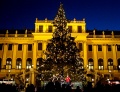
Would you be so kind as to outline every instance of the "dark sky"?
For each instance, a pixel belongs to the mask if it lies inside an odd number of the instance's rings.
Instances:
[[[93,29],[95,28],[99,30],[107,30],[105,29],[112,30],[120,30],[120,0],[0,0],[0,29],[34,29],[34,25],[35,19],[36,17],[41,20],[43,20],[46,18],[50,19],[50,20],[54,19],[55,16],[59,7],[61,1],[63,4],[67,19],[72,19],[76,18],[77,20],[81,20],[85,17],[87,26],[86,24],[87,29]]]

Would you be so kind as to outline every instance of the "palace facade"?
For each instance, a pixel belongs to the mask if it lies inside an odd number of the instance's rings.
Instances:
[[[52,20],[48,20],[47,18],[44,20],[38,20],[36,17],[35,24],[35,28],[34,32],[28,33],[29,30],[25,30],[25,33],[23,34],[19,34],[19,29],[18,31],[16,30],[14,34],[10,34],[9,31],[10,30],[4,30],[7,32],[4,34],[0,34],[0,77],[6,76],[6,74],[10,74],[10,75],[14,74],[18,74],[25,71],[25,70],[30,69],[32,68],[36,70],[39,68],[41,60],[41,58],[45,58],[44,52],[46,49],[46,47],[48,40],[52,38],[52,32],[53,34],[55,27],[54,29],[52,22],[54,21]],[[76,37],[75,41],[77,46],[80,50],[80,54],[81,60],[84,64],[84,67],[88,69],[89,70],[93,69],[96,73],[100,73],[104,76],[106,76],[119,77],[120,75],[119,68],[120,70],[120,35],[115,33],[114,31],[109,32],[109,34],[105,34],[108,33],[103,31],[100,33],[98,35],[96,30],[90,31],[86,31],[86,24],[85,19],[81,20],[81,21],[74,19],[69,23],[68,22],[67,26],[70,30],[73,37]]]

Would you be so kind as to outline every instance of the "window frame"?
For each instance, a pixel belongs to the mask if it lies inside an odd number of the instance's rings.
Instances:
[[[108,51],[112,51],[112,46],[111,45],[107,45],[107,47]]]
[[[113,59],[108,59],[107,63],[108,65],[108,70],[113,70]]]
[[[117,45],[117,51],[120,51],[120,45]]]
[[[88,62],[88,69],[93,70],[94,68],[94,60],[93,59],[89,59]]]
[[[48,31],[50,34],[53,30],[53,27],[54,26],[50,25],[48,27]]]
[[[98,51],[102,51],[102,45],[98,45]]]
[[[10,52],[13,48],[13,44],[8,44],[8,49]]]
[[[43,25],[39,25],[39,32],[43,32]]]
[[[72,26],[68,26],[69,32],[72,33]]]
[[[92,48],[93,46],[92,45],[88,45],[88,51],[93,51]],[[90,48],[90,46],[91,46],[91,47]]]
[[[78,33],[82,33],[82,26],[77,26],[78,32]]]
[[[104,70],[104,64],[103,59],[98,59],[98,70]]]
[[[16,69],[20,70],[21,68],[22,70],[22,59],[20,58],[19,57],[16,61]],[[21,60],[18,60],[19,59]]]
[[[18,51],[22,51],[22,47],[23,45],[22,44],[18,44]]]
[[[12,59],[11,58],[7,58],[6,61],[6,68],[7,70],[12,69]]]
[[[38,43],[38,50],[42,50],[43,46],[42,47],[43,44],[42,43]]]
[[[33,45],[32,44],[28,44],[28,51],[32,51],[33,47]]]
[[[31,69],[32,67],[32,59],[30,58],[29,57],[26,61],[26,69]]]

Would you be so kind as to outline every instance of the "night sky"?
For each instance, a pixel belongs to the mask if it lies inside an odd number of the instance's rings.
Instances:
[[[100,30],[120,30],[120,0],[0,0],[0,29],[15,29],[19,30],[20,29],[34,29],[34,26],[35,18],[37,18],[41,20],[43,20],[46,18],[50,19],[48,20],[53,20],[56,14],[60,4],[60,2],[64,4],[63,5],[66,15],[67,19],[73,20],[75,18],[78,20],[82,20],[84,17],[86,20],[86,28],[90,30],[93,30],[94,28]]]

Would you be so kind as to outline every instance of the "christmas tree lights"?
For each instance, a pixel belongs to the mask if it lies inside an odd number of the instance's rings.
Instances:
[[[67,76],[67,73],[71,78],[71,80],[84,81],[85,79],[83,71],[84,71],[83,66],[83,62],[81,61],[79,53],[80,53],[80,52],[76,45],[75,41],[75,37],[72,37],[70,32],[69,29],[68,27],[67,29],[67,23],[71,21],[69,21],[67,20],[65,14],[65,10],[64,12],[63,6],[61,3],[56,16],[54,19],[53,26],[55,26],[55,29],[53,33],[53,38],[49,40],[46,48],[46,51],[44,52],[46,56],[45,63],[44,61],[46,69],[47,70],[51,72],[60,74],[64,76]]]

